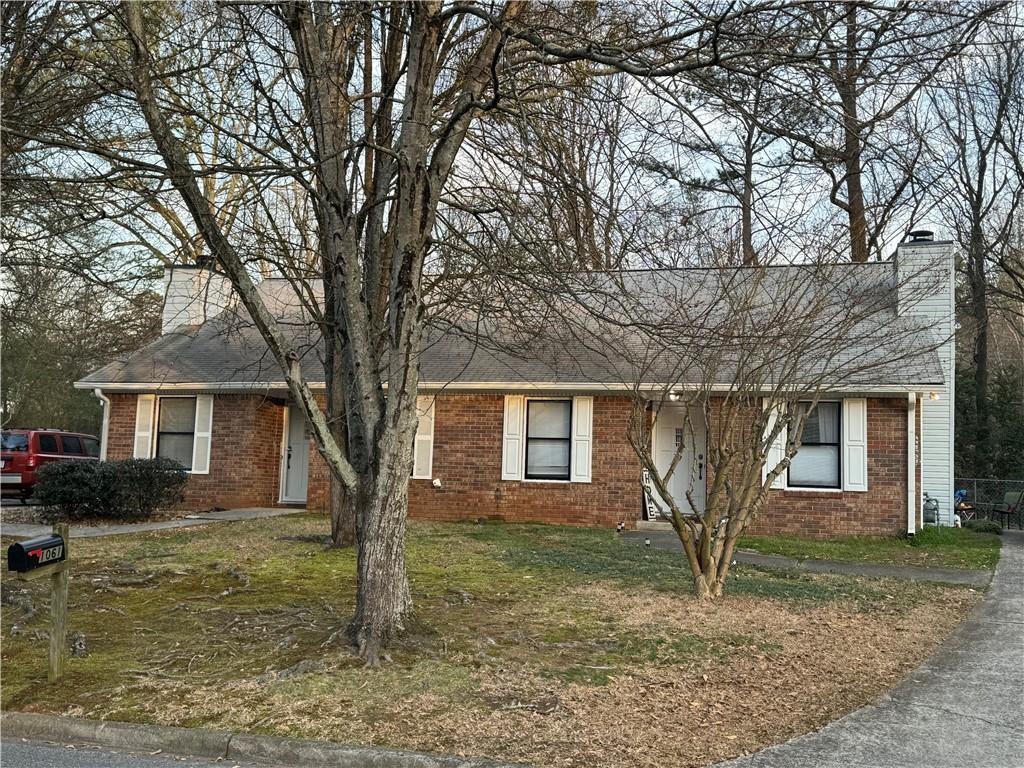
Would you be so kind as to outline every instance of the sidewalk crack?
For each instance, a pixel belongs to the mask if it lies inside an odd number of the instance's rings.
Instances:
[[[984,717],[965,713],[955,710],[935,705],[915,703],[911,702],[903,702],[907,706],[922,709],[928,709],[967,719],[985,723],[1010,732],[1024,734],[1024,729],[1019,729],[1001,722],[990,720]]]

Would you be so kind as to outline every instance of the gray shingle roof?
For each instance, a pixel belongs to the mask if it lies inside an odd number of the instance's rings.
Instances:
[[[426,386],[471,387],[537,384],[603,386],[728,383],[741,371],[755,370],[768,379],[799,369],[803,375],[825,377],[837,388],[908,389],[943,383],[933,338],[915,317],[897,314],[892,262],[829,267],[788,266],[757,269],[662,270],[580,275],[526,290],[499,279],[488,280],[487,289],[436,314],[421,352],[421,382]],[[78,386],[153,387],[188,384],[245,388],[275,387],[283,378],[260,335],[241,308],[231,308],[200,326],[184,326],[83,378]],[[323,383],[322,346],[315,327],[288,300],[290,288],[285,281],[265,281],[260,289],[301,353],[303,375],[313,383]],[[791,352],[798,347],[806,350],[794,368]]]

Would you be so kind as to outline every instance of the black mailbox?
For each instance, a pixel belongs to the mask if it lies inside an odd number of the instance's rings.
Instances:
[[[7,554],[8,560],[8,570],[23,573],[34,570],[43,566],[64,561],[66,557],[66,547],[63,537],[56,535],[47,535],[15,543],[9,546]]]

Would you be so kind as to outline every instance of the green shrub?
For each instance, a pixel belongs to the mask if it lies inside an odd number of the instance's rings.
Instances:
[[[149,518],[156,510],[179,502],[188,477],[187,472],[178,462],[161,458],[100,462],[72,461],[48,464],[41,469],[35,495],[49,517],[72,521],[95,518],[110,518],[122,520],[137,520]]]
[[[1002,528],[998,523],[992,520],[984,519],[972,519],[963,523],[964,528],[975,532],[1002,535]]]
[[[89,517],[101,516],[103,511],[95,505],[101,502],[107,494],[105,489],[100,487],[101,480],[97,462],[85,461],[63,461],[42,465],[37,474],[37,483],[33,491],[33,496],[46,510],[46,517],[63,519],[71,521]]]
[[[153,459],[132,459],[115,462],[108,462],[106,466],[113,469],[114,476],[113,483],[121,511],[118,517],[149,518],[158,508],[171,506],[181,501],[183,489],[188,479],[188,473],[181,464],[173,460],[161,458]]]

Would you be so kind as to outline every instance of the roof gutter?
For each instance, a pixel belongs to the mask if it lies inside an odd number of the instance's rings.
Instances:
[[[681,384],[672,386],[656,383],[629,384],[621,382],[525,382],[521,381],[471,382],[438,382],[420,381],[419,391],[476,392],[563,391],[579,392],[586,391],[627,393],[631,392],[660,393],[701,391],[706,388],[697,384]],[[261,392],[271,390],[288,390],[288,384],[283,381],[244,382],[98,382],[78,381],[73,384],[78,389],[102,389],[109,392],[195,391],[212,392]],[[855,385],[823,391],[849,394],[887,396],[903,396],[942,382],[898,385],[865,386]],[[729,384],[716,384],[707,389],[713,393],[735,392],[735,388]],[[324,382],[307,381],[312,390],[325,390]]]
[[[917,395],[914,391],[907,394],[907,479],[906,483],[907,493],[907,533],[911,535],[916,533],[917,511],[919,507],[917,483]]]
[[[97,387],[93,389],[93,394],[101,401],[103,412],[100,445],[100,460],[105,462],[107,455],[110,408],[111,404],[109,399],[103,393],[101,388]]]

